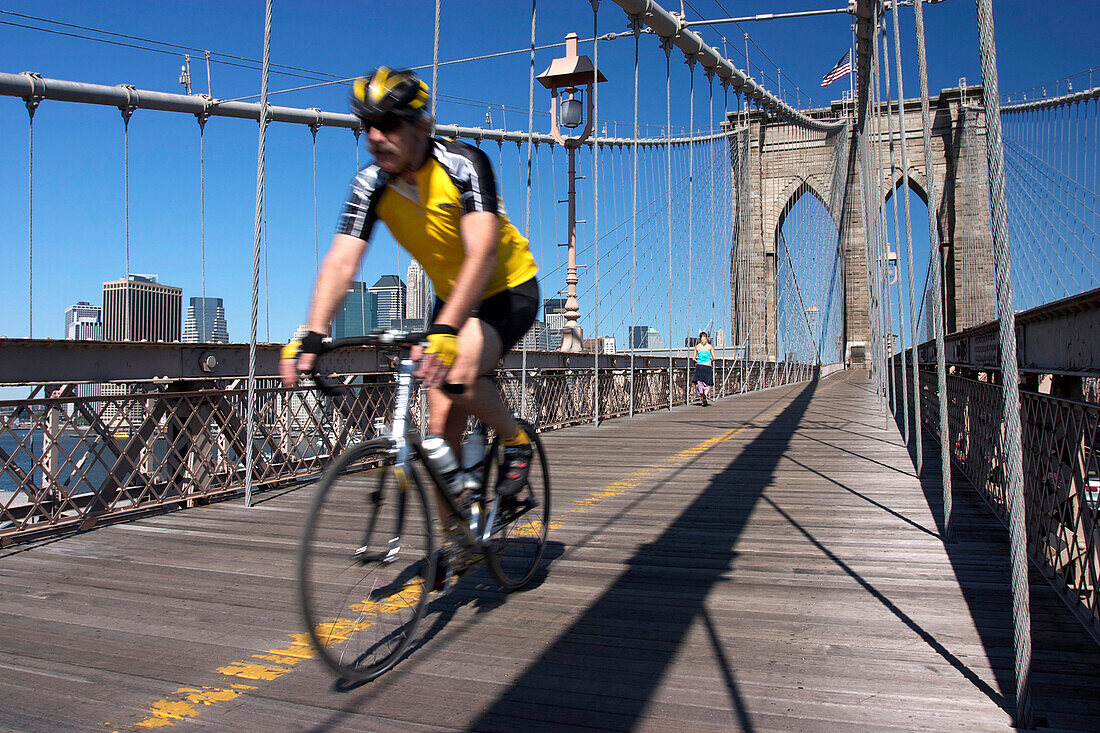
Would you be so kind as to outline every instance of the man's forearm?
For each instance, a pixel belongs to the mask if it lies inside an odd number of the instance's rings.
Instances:
[[[337,235],[323,262],[316,281],[307,323],[309,330],[328,335],[333,316],[342,303],[353,279],[366,246],[364,241],[345,235]]]
[[[436,319],[436,323],[450,325],[458,330],[480,303],[496,265],[497,257],[497,242],[499,235],[499,222],[495,214],[480,212],[464,216],[462,223],[462,232],[467,253],[457,275],[453,288],[442,310]]]

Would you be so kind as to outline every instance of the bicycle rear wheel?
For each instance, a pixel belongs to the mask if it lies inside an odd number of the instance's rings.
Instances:
[[[421,482],[411,467],[407,476],[392,462],[388,441],[378,440],[352,447],[339,456],[320,480],[304,529],[299,555],[299,601],[309,637],[324,664],[341,678],[355,682],[369,681],[391,669],[408,649],[424,611],[435,570],[435,556],[430,511]]]
[[[490,571],[502,588],[511,591],[521,588],[534,577],[545,550],[550,520],[550,478],[544,448],[538,435],[530,424],[521,420],[520,424],[530,437],[534,449],[527,483],[520,492],[511,497],[497,497],[495,487],[503,462],[503,448],[498,437],[493,443],[486,458],[486,493],[490,507],[495,505],[497,511],[486,554]]]

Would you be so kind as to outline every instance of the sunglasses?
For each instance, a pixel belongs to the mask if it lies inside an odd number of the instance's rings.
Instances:
[[[391,114],[387,114],[373,120],[364,120],[364,130],[368,132],[373,128],[377,129],[383,133],[387,133],[391,132],[399,127],[403,121],[402,117]]]

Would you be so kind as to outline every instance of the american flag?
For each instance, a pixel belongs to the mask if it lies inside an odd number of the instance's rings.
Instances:
[[[850,52],[849,50],[837,63],[822,79],[821,86],[825,87],[846,76],[852,72],[852,67],[850,59]]]

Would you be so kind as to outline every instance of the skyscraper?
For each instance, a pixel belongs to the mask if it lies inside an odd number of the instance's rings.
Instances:
[[[646,325],[632,325],[630,328],[630,339],[629,343],[631,349],[645,349],[649,348],[649,339],[650,327]]]
[[[103,283],[103,314],[104,340],[109,341],[179,342],[181,337],[182,288],[157,283],[157,275],[142,275],[130,273],[127,278]]]
[[[407,293],[407,303],[404,317],[408,319],[429,319],[432,306],[431,297],[428,279],[420,263],[414,257],[411,261],[406,273]]]
[[[229,337],[223,302],[223,298],[213,298],[191,297],[188,308],[183,331],[182,341],[188,343],[229,343]]]
[[[406,286],[397,275],[384,275],[372,286],[367,290],[377,296],[377,317],[376,326],[382,328],[391,328],[395,320],[402,320],[405,316]]]
[[[103,324],[101,318],[102,308],[97,305],[92,305],[87,301],[80,301],[65,310],[65,339],[70,340],[103,340]],[[76,384],[75,395],[81,398],[100,396],[102,387],[96,383]],[[102,408],[102,404],[98,402],[85,403],[88,408],[98,413]],[[74,404],[71,408],[74,415],[77,409]]]
[[[344,338],[365,335],[378,326],[378,295],[366,288],[366,283],[354,281],[347,291],[343,305],[334,316],[332,324],[332,338]]]
[[[546,324],[536,319],[519,343],[515,346],[513,350],[548,350],[549,334]]]
[[[92,305],[87,301],[80,301],[65,310],[65,339],[70,340],[103,340],[102,310],[100,306]]]
[[[548,339],[547,349],[552,350],[558,350],[562,343],[562,330],[565,325],[565,298],[550,298],[544,300],[544,316],[548,334]]]

